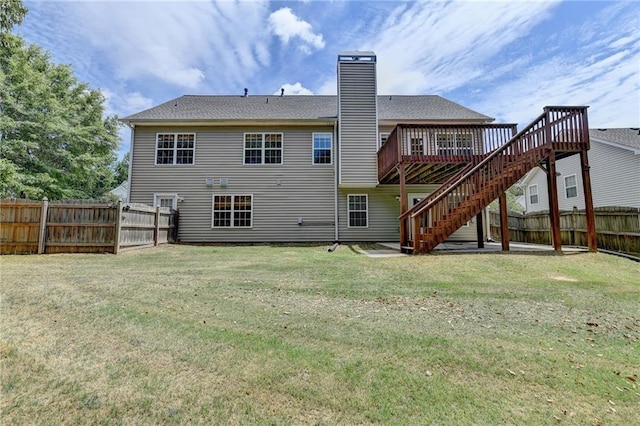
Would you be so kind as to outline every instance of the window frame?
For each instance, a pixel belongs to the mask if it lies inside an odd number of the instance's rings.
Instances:
[[[472,133],[448,132],[443,133],[435,133],[436,152],[440,156],[467,156],[474,155],[474,136]],[[462,146],[459,136],[464,136],[463,140],[466,144],[468,137],[468,146]]]
[[[364,229],[369,227],[369,211],[368,198],[368,194],[347,194],[347,228],[356,228]],[[351,205],[350,201],[351,197],[364,197],[365,203],[365,210],[351,210]],[[352,225],[351,216],[352,211],[354,213],[358,213],[365,212],[365,220],[366,224],[364,226],[360,225]]]
[[[389,132],[379,132],[378,145],[378,149],[382,148],[388,139],[388,138],[390,134]],[[383,139],[384,136],[384,141]]]
[[[177,210],[178,193],[170,193],[166,192],[168,193],[154,193],[153,196],[153,204],[151,204],[155,207],[160,206],[161,203],[158,201],[161,199],[166,199],[173,198],[171,210]]]
[[[313,166],[328,166],[333,165],[333,134],[330,132],[312,132],[312,156],[311,161]],[[326,151],[328,148],[316,148],[316,136],[328,136],[330,145],[328,149],[329,153],[329,162],[327,163],[320,162],[316,162],[316,151]],[[322,156],[318,158],[323,158]]]
[[[155,166],[192,166],[196,164],[196,144],[197,136],[195,132],[157,132],[155,136],[154,163]],[[178,136],[193,136],[193,148],[178,148]],[[173,147],[165,149],[158,147],[159,137],[164,136],[173,135]],[[192,163],[177,163],[178,155],[178,151],[192,151]],[[172,151],[172,163],[158,163],[158,155],[159,151],[169,151]]]
[[[578,198],[578,182],[576,173],[571,175],[565,176],[564,177],[565,195],[565,199]],[[575,179],[574,180],[574,185],[568,186],[567,184],[567,180],[571,178]],[[570,196],[568,192],[570,188],[575,190],[575,195]]]
[[[244,166],[279,166],[284,164],[284,132],[243,132],[243,157],[242,162]],[[262,161],[258,163],[251,163],[246,161],[247,159],[246,155],[248,151],[257,151],[259,148],[247,148],[247,135],[261,135],[261,146],[259,149],[261,153],[260,160]],[[280,148],[266,148],[265,143],[266,135],[280,135]],[[272,151],[276,150],[280,152],[280,162],[272,163],[266,163],[265,160],[267,158],[266,151]]]
[[[528,196],[529,204],[534,205],[540,204],[539,203],[539,197],[538,184],[533,184],[528,186],[527,191],[528,189]],[[531,188],[535,188],[535,194],[532,194],[531,190],[533,189]],[[535,201],[534,203],[532,196],[536,196]]]
[[[211,229],[253,229],[254,208],[254,198],[253,194],[239,194],[218,193],[212,194],[211,217]],[[231,197],[230,204],[230,219],[230,226],[225,226],[215,225],[215,215],[216,211],[222,212],[228,210],[216,210],[216,197]],[[248,226],[241,226],[235,225],[236,218],[235,213],[240,212],[245,212],[248,211],[250,215],[249,219],[250,223]],[[250,201],[250,210],[235,210],[236,201],[236,197],[249,197]]]

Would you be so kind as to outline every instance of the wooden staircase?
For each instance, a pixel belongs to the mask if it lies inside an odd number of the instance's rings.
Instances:
[[[401,246],[405,252],[420,253],[428,253],[445,240],[458,229],[487,207],[492,201],[501,196],[530,170],[553,157],[553,161],[577,153],[586,152],[589,148],[589,136],[586,115],[586,107],[546,107],[543,113],[535,121],[519,132],[504,145],[494,150],[485,158],[477,164],[470,163],[444,183],[434,192],[400,216],[401,236]]]

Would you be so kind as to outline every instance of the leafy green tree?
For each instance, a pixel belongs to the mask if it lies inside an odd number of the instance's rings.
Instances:
[[[23,4],[22,0],[0,0],[0,33],[10,32],[14,25],[21,24],[28,10]]]
[[[118,185],[127,180],[128,180],[129,166],[130,153],[128,151],[121,160],[116,163],[114,172],[115,170],[114,185]]]
[[[3,42],[0,46],[0,155],[1,197],[22,197],[39,198],[45,196],[51,199],[78,198],[99,198],[113,186],[114,173],[112,167],[115,162],[118,143],[118,122],[116,117],[104,117],[104,98],[100,91],[92,89],[77,80],[68,65],[57,65],[52,62],[48,53],[34,45],[28,45],[18,35],[2,33]],[[20,15],[16,14],[9,22],[20,22]],[[5,17],[2,21],[4,33]]]

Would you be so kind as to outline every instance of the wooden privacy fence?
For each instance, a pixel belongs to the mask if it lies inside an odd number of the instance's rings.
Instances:
[[[178,213],[167,208],[149,206],[142,204],[130,204],[123,206],[121,202],[113,203],[88,200],[73,200],[49,202],[19,199],[1,199],[0,204],[0,254],[87,253],[117,253],[123,250],[153,246],[177,241]]]
[[[595,207],[597,239],[598,248],[635,254],[640,254],[640,209],[629,207]],[[508,212],[509,234],[509,239],[513,241],[540,244],[551,244],[550,220],[548,211],[523,214]],[[560,211],[560,219],[562,244],[582,246],[587,246],[586,214],[584,210],[575,209],[571,211]],[[495,239],[501,239],[499,211],[490,211],[491,236]]]

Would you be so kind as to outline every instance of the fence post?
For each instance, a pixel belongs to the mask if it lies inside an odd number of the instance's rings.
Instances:
[[[156,206],[155,216],[154,221],[154,246],[158,246],[159,230],[160,220],[160,206]]]
[[[42,201],[41,209],[41,213],[39,233],[38,254],[42,254],[45,252],[46,236],[46,227],[48,211],[48,200],[45,196]]]
[[[173,226],[174,224],[173,231],[173,243],[177,243],[178,241],[178,237],[179,217],[179,210],[175,210],[173,214]]]
[[[115,218],[115,222],[114,249],[113,253],[118,255],[120,243],[121,238],[120,238],[122,219],[122,202],[120,199],[117,204],[117,210]]]

